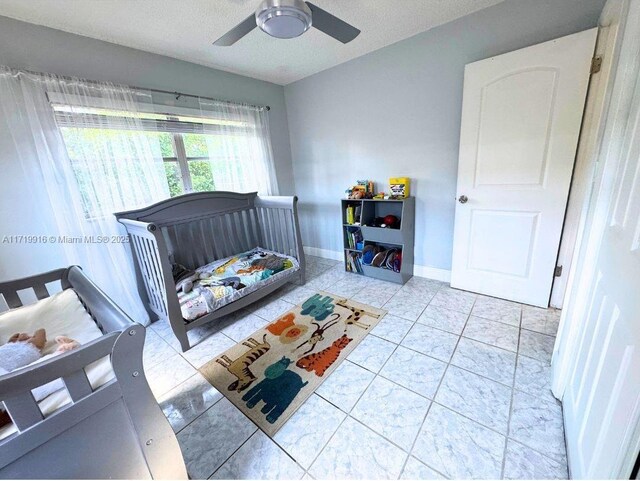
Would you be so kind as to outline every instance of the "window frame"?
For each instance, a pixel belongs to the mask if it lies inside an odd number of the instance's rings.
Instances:
[[[182,132],[165,132],[171,136],[172,146],[175,156],[167,157],[163,157],[163,162],[176,162],[178,166],[181,181],[184,194],[196,192],[193,187],[193,182],[189,168],[189,161],[207,161],[211,158],[208,156],[195,156],[189,157],[186,153],[186,149]]]

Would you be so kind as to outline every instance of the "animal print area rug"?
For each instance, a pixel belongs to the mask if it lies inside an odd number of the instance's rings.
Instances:
[[[286,421],[377,324],[386,311],[322,292],[312,296],[204,366],[200,370],[207,380],[250,418],[268,435],[273,436]]]

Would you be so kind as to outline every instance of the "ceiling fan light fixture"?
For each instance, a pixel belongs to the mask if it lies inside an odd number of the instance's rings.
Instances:
[[[274,37],[284,39],[298,37],[308,30],[312,25],[312,16],[311,11],[304,1],[300,0],[265,0],[258,9],[255,14],[257,26],[266,33]]]

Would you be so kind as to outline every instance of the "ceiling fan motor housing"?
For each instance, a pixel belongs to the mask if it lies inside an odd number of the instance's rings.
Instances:
[[[303,0],[264,0],[260,5],[255,14],[257,26],[266,33],[277,38],[291,38],[298,37],[309,29],[312,25],[312,14],[311,10]]]

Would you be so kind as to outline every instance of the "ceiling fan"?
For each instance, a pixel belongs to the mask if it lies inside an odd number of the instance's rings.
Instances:
[[[292,38],[300,36],[312,26],[345,44],[357,37],[361,30],[354,27],[311,3],[300,0],[264,0],[254,13],[213,43],[216,46],[230,46],[253,30],[256,26],[271,36],[278,38]]]

